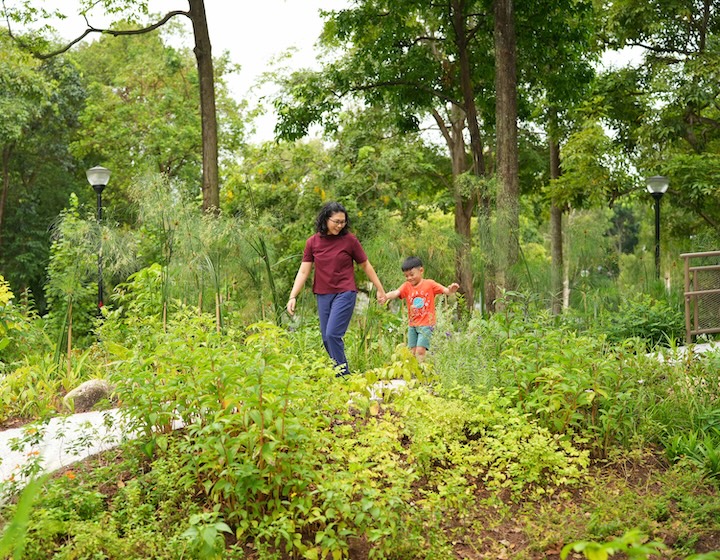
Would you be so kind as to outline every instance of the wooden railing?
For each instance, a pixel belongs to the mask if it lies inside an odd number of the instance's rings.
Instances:
[[[711,252],[691,253],[680,254],[684,261],[685,286],[684,290],[685,302],[686,336],[686,343],[691,344],[696,335],[720,333],[720,250]]]

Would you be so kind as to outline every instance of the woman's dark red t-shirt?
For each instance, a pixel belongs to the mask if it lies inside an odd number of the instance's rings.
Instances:
[[[350,291],[357,291],[354,273],[354,262],[361,264],[367,261],[367,256],[358,240],[353,234],[337,235],[322,235],[317,233],[307,239],[303,256],[303,262],[313,262],[314,268],[313,294],[329,294]]]

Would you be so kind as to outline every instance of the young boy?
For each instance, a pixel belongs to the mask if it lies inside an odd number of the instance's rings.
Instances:
[[[400,267],[404,273],[406,280],[399,289],[387,292],[382,303],[392,299],[402,298],[407,301],[409,319],[408,338],[408,345],[419,362],[423,361],[430,344],[431,335],[436,323],[435,302],[435,296],[439,294],[452,294],[458,290],[460,284],[454,283],[446,287],[430,279],[423,279],[424,270],[422,262],[418,257],[414,256],[405,259]]]

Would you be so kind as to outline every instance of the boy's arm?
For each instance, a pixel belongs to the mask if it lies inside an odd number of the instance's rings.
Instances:
[[[392,299],[398,299],[400,296],[400,291],[401,290],[397,289],[385,293],[385,297],[383,302],[381,303],[385,303],[388,301]]]
[[[447,295],[455,293],[459,288],[460,287],[458,283],[453,283],[447,287],[443,286],[443,294]]]

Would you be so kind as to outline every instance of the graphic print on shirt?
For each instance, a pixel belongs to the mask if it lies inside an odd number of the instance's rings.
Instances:
[[[411,306],[412,310],[412,318],[414,322],[421,323],[428,318],[428,304],[427,299],[420,294],[414,294],[411,296],[412,298]]]

